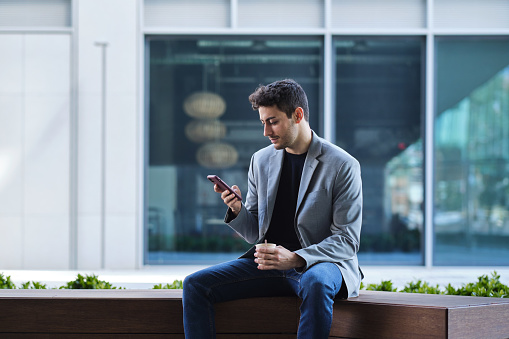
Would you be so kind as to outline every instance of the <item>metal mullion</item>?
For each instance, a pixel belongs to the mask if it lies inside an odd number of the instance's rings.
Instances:
[[[425,116],[424,157],[424,266],[430,269],[433,265],[433,250],[434,246],[433,235],[433,190],[434,156],[434,106],[435,100],[434,96],[435,92],[435,58],[434,45],[433,22],[433,0],[428,0],[427,5],[427,26],[428,32],[426,38],[426,65]]]
[[[238,26],[238,0],[230,0],[230,25],[231,29],[236,29]]]
[[[325,0],[324,5],[324,26],[326,31],[323,37],[324,44],[323,55],[324,64],[323,65],[323,77],[324,81],[323,92],[323,112],[322,116],[323,128],[323,135],[325,139],[331,142],[335,143],[335,113],[333,109],[334,105],[333,106],[334,94],[333,96],[335,77],[334,66],[334,60],[332,44],[332,36],[331,31],[332,23],[331,12],[332,5],[331,0]]]
[[[148,241],[145,247],[145,228],[148,223],[148,208],[145,193],[145,188],[149,186],[146,180],[147,165],[145,148],[148,143],[146,139],[149,133],[145,133],[146,124],[145,113],[145,76],[148,72],[145,73],[145,34],[143,33],[144,5],[143,0],[137,0],[138,13],[137,22],[137,41],[138,51],[137,60],[138,64],[137,77],[137,89],[138,93],[137,100],[137,127],[136,136],[137,140],[136,155],[137,162],[136,175],[137,179],[136,188],[136,208],[135,212],[136,218],[136,249],[135,261],[136,268],[143,268],[145,255],[148,250]]]
[[[78,237],[78,177],[79,169],[78,165],[79,153],[79,107],[78,103],[79,97],[79,58],[78,9],[78,1],[72,1],[72,21],[70,61],[70,82],[71,86],[70,93],[70,116],[69,163],[70,167],[69,188],[69,269],[78,269],[78,248],[79,244]]]
[[[323,117],[323,134],[325,139],[331,142],[335,143],[335,115],[333,111],[333,101],[334,97],[333,92],[333,86],[335,78],[334,65],[334,60],[332,44],[332,34],[325,34],[324,39],[324,66],[323,70],[324,86],[324,101],[323,108],[324,106]]]

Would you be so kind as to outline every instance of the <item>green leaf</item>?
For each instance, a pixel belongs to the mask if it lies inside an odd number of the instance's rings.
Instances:
[[[60,287],[60,289],[117,289],[117,287],[113,287],[110,283],[102,280],[99,280],[98,276],[94,275],[88,275],[84,276],[79,273],[75,280],[69,282],[65,285]]]
[[[174,280],[172,284],[167,283],[167,284],[164,285],[160,284],[154,285],[153,289],[181,289],[183,288],[183,284],[182,280]]]
[[[393,288],[393,284],[391,280],[382,281],[384,280],[382,280],[380,284],[369,284],[366,289],[368,290],[375,291],[383,291],[396,292],[397,290],[397,288]]]
[[[15,284],[11,281],[11,277],[9,276],[5,277],[3,273],[0,273],[0,289],[16,289],[16,288]]]
[[[418,281],[414,283],[414,282],[407,283],[405,286],[400,292],[411,293],[434,294],[442,294],[442,293],[439,288],[439,287],[438,283],[436,286],[432,286],[427,282],[423,282],[422,280],[418,280]]]
[[[20,290],[21,289],[47,289],[47,285],[39,282],[32,281],[28,281],[26,282],[21,284]]]
[[[509,298],[509,287],[505,285],[500,282],[500,275],[498,275],[496,271],[491,273],[491,278],[487,275],[482,275],[478,277],[478,281],[475,283],[471,283],[465,284],[454,292],[448,289],[446,294],[453,294],[467,296],[495,297],[500,298]]]

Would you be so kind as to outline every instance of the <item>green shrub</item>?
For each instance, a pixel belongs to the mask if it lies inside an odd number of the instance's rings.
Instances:
[[[366,290],[377,291],[383,291],[396,292],[397,290],[397,288],[393,288],[393,284],[391,280],[384,281],[382,280],[380,284],[369,284],[366,289]]]
[[[449,284],[446,288],[445,293],[451,295],[473,296],[490,297],[505,298],[509,298],[509,286],[505,285],[500,282],[500,275],[498,275],[496,271],[491,273],[491,278],[487,275],[483,275],[479,277],[477,283],[469,283],[457,289],[456,289]]]
[[[459,288],[455,288],[450,284],[446,285],[445,290],[440,290],[438,285],[432,286],[427,282],[420,280],[408,283],[399,292],[414,293],[455,295],[488,297],[509,298],[509,286],[505,285],[500,282],[500,277],[495,270],[490,276],[486,275],[479,276],[477,282],[465,284]],[[77,278],[60,287],[60,289],[117,289],[108,282],[100,280],[96,275],[84,275],[78,274]],[[391,280],[382,280],[380,284],[368,284],[367,287],[361,282],[360,290],[383,291],[397,292],[397,288],[394,288]],[[154,285],[152,289],[183,289],[183,280],[174,280],[173,283],[161,284]],[[0,289],[16,289],[15,284],[11,281],[11,277],[0,273]],[[29,281],[20,285],[20,289],[47,289],[46,285],[39,282]]]
[[[442,293],[439,288],[439,285],[433,286],[429,285],[429,283],[418,280],[418,281],[414,283],[414,282],[407,283],[404,287],[400,292],[411,293],[432,294],[442,294]]]
[[[113,287],[110,283],[105,281],[99,280],[96,275],[89,275],[83,276],[80,273],[75,280],[69,282],[65,285],[60,287],[60,289],[117,289],[117,287]]]
[[[153,289],[181,289],[183,288],[183,284],[182,280],[174,280],[172,284],[167,283],[167,284],[164,285],[160,284],[154,285]]]
[[[15,284],[11,281],[11,277],[9,276],[5,277],[3,273],[0,273],[0,289],[16,289],[16,288]]]
[[[32,281],[28,281],[26,282],[21,284],[20,289],[47,289],[47,285],[39,282]]]
[[[479,277],[477,282],[465,284],[461,288],[456,288],[449,284],[442,291],[437,283],[434,287],[427,282],[420,280],[407,283],[400,292],[410,293],[433,294],[458,295],[467,296],[493,297],[502,298],[509,298],[509,286],[505,285],[500,282],[500,277],[495,270],[489,278],[488,275],[483,275]],[[379,284],[368,284],[367,288],[362,282],[360,290],[364,289],[375,291],[389,291],[396,292],[398,288],[393,288],[392,281],[388,280],[389,281],[383,281]]]

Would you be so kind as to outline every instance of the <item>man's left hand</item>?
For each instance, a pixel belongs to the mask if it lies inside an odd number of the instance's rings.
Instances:
[[[293,252],[292,252],[281,246],[277,246],[276,248],[267,248],[263,247],[257,250],[254,255],[256,257],[255,262],[258,263],[258,269],[263,270],[271,270],[275,269],[280,270],[286,270],[305,266],[306,262],[302,257]]]

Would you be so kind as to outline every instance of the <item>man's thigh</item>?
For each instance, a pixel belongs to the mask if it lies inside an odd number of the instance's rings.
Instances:
[[[274,270],[259,270],[253,259],[243,258],[212,266],[200,271],[194,273],[186,278],[190,284],[200,284],[213,299],[214,302],[219,302],[246,298],[294,295],[293,289],[286,277],[284,271]]]

